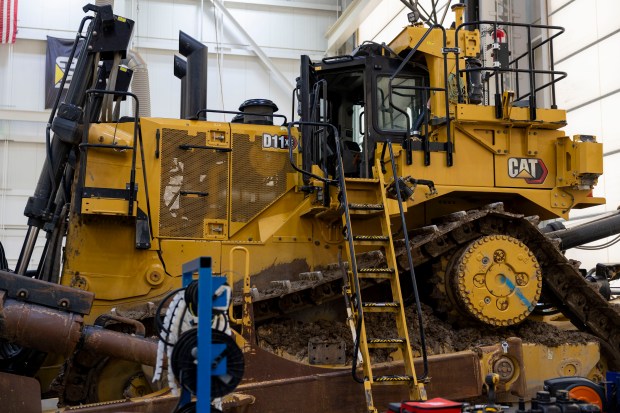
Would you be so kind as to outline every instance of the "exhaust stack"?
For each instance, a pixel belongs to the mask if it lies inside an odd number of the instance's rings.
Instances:
[[[187,63],[184,59],[176,55],[174,57],[174,76],[181,80],[180,112],[180,119],[188,119],[187,106],[187,87],[186,83]]]
[[[185,83],[186,105],[186,119],[195,120],[206,120],[206,114],[196,115],[198,111],[206,108],[207,94],[207,66],[208,50],[206,46],[182,31],[179,31],[179,53],[187,58]]]

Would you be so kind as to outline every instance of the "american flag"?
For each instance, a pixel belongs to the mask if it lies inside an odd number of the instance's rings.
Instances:
[[[16,38],[17,26],[17,14],[18,0],[0,0],[0,43],[14,43]]]

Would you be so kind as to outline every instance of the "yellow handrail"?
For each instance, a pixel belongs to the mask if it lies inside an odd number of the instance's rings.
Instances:
[[[230,271],[226,272],[227,281],[231,288],[231,296],[233,291],[233,274],[235,274],[233,256],[235,251],[240,251],[244,253],[245,257],[245,261],[243,277],[243,293],[244,297],[250,294],[250,267],[249,252],[246,247],[236,246],[230,250],[229,255]],[[229,308],[229,318],[230,322],[238,325],[242,325],[244,320],[235,318],[233,314],[233,304]]]

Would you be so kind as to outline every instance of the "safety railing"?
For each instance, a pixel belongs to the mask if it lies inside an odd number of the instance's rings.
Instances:
[[[450,124],[451,123],[448,94],[448,74],[447,55],[450,53],[455,53],[457,49],[447,48],[447,37],[445,28],[437,23],[428,28],[424,34],[410,51],[390,78],[388,87],[390,108],[399,112],[405,116],[407,128],[406,135],[403,144],[407,145],[410,132],[418,132],[419,136],[422,140],[425,153],[425,164],[430,165],[430,150],[428,138],[428,134],[429,114],[427,108],[429,96],[434,92],[443,92],[445,112],[446,134],[445,152],[446,152],[448,166],[453,166],[453,147]],[[400,85],[394,86],[393,82],[399,75],[411,60],[420,47],[426,39],[435,29],[441,30],[442,34],[443,76],[443,87],[435,86],[408,86]],[[416,120],[411,129],[408,128],[412,123],[409,114],[404,110],[396,106],[393,101],[393,96],[396,90],[418,90],[423,92],[423,112]],[[407,150],[407,162],[411,164],[411,150]],[[423,126],[425,130],[423,135],[419,133],[419,129]]]
[[[496,118],[502,118],[502,104],[501,97],[504,92],[503,75],[510,72],[515,78],[516,96],[514,102],[529,98],[530,120],[535,120],[537,104],[536,93],[550,87],[551,89],[552,108],[557,108],[555,84],[568,75],[564,72],[554,70],[553,40],[564,32],[564,28],[557,26],[493,21],[476,21],[460,24],[455,31],[456,75],[458,79],[464,73],[478,72],[490,74],[485,78],[485,92],[488,101],[490,94],[489,82],[494,79]],[[504,65],[495,58],[493,66],[483,66],[460,69],[459,51],[459,31],[464,30],[480,29],[484,25],[490,26],[494,50],[499,50],[494,45],[499,45],[498,30],[502,27],[524,28],[527,33],[526,51]],[[537,69],[534,57],[534,52],[548,44],[550,69]],[[535,45],[533,43],[533,36],[532,31],[536,30],[556,31]],[[528,78],[528,91],[522,94],[520,89],[519,74],[526,74]],[[541,85],[537,85],[536,75],[545,75],[550,76],[551,80]],[[458,88],[458,103],[464,103],[465,99],[462,88]],[[523,66],[524,59],[528,62]]]

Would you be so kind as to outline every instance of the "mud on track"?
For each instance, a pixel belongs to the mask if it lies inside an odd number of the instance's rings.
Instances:
[[[527,320],[519,325],[505,328],[491,328],[479,325],[461,326],[452,326],[449,322],[439,319],[428,305],[422,304],[422,309],[428,355],[442,354],[465,350],[474,350],[478,347],[497,344],[509,337],[520,337],[524,342],[556,347],[566,343],[581,344],[597,339],[593,336],[582,332],[561,330],[553,325],[539,321]],[[351,363],[353,344],[351,330],[344,321],[334,321],[320,320],[312,322],[289,319],[270,322],[257,328],[258,344],[264,349],[291,360],[308,363],[308,342],[341,341],[346,343],[347,363]],[[384,338],[391,337],[392,321],[379,314],[366,314],[368,338]],[[410,340],[415,353],[420,354],[420,343],[417,316],[411,308],[406,313],[408,324]],[[383,349],[370,350],[374,362],[390,361],[390,351]]]

